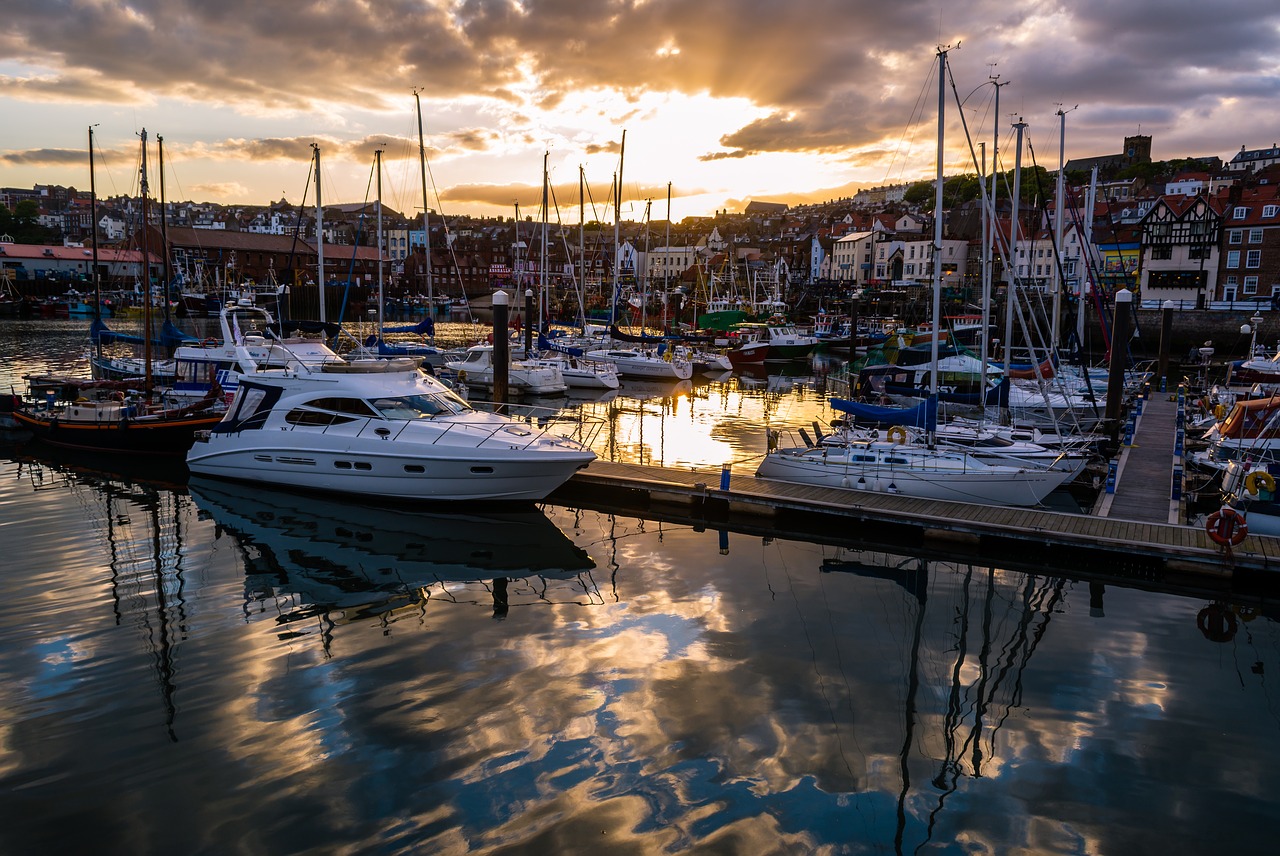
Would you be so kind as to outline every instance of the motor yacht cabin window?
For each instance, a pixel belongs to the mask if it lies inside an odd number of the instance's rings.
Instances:
[[[443,414],[454,415],[467,412],[472,408],[455,395],[444,393],[436,393],[394,397],[383,397],[373,400],[373,405],[384,418],[392,420],[410,420],[428,418]]]
[[[377,415],[363,399],[327,397],[313,400],[290,411],[285,417],[286,422],[293,425],[308,426],[328,426],[352,422],[358,419],[368,419]]]

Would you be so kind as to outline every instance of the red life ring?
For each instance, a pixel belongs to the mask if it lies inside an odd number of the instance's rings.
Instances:
[[[1220,545],[1227,546],[1238,545],[1249,534],[1245,516],[1235,509],[1225,505],[1223,508],[1209,516],[1206,522],[1206,531],[1211,540]]]

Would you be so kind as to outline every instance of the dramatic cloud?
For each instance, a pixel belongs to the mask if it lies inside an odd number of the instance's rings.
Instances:
[[[381,144],[390,160],[417,156],[416,134],[404,125],[406,93],[417,90],[430,112],[428,154],[473,162],[472,177],[501,158],[551,147],[570,156],[595,160],[617,153],[620,128],[658,126],[673,98],[704,105],[701,111],[661,130],[665,165],[712,170],[724,182],[741,182],[748,165],[773,155],[805,155],[810,173],[822,163],[851,175],[888,177],[926,149],[936,104],[930,68],[937,41],[953,44],[950,139],[960,140],[954,98],[964,99],[971,132],[990,139],[993,124],[1024,116],[1043,149],[1054,136],[1058,105],[1080,105],[1069,117],[1072,149],[1079,157],[1116,151],[1126,133],[1151,133],[1157,158],[1195,154],[1227,156],[1241,144],[1267,145],[1280,131],[1273,105],[1280,92],[1280,68],[1274,58],[1280,8],[1267,0],[1220,0],[1211,10],[1180,0],[1152,0],[1138,4],[965,0],[942,8],[916,0],[888,4],[857,0],[710,0],[692,5],[684,0],[393,0],[383,3],[157,0],[11,0],[0,40],[0,101],[13,106],[6,114],[92,107],[124,113],[157,106],[166,114],[205,112],[196,143],[210,158],[295,159],[308,157],[312,141],[356,157]],[[23,155],[56,144],[25,128],[5,137],[14,150],[0,153],[0,165],[37,164]],[[998,117],[986,81],[994,73],[1005,83]],[[323,141],[298,133],[301,124],[323,132]]]

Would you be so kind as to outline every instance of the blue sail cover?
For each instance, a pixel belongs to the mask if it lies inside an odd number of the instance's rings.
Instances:
[[[383,333],[410,333],[424,335],[430,337],[434,337],[435,327],[434,322],[429,316],[414,325],[398,327],[383,327]]]
[[[543,333],[539,332],[537,341],[539,349],[559,352],[564,353],[570,356],[579,357],[586,353],[583,349],[555,343],[548,339]]]
[[[92,322],[90,330],[90,340],[96,344],[110,344],[114,343],[137,344],[145,344],[145,338],[140,336],[112,331],[100,318]],[[152,340],[151,344],[156,347],[171,348],[186,344],[192,344],[200,341],[184,333],[174,326],[171,321],[166,321],[157,338]]]
[[[1007,408],[1009,400],[1009,379],[1004,377],[999,384],[987,387],[983,392],[941,391],[937,394],[940,402],[977,407],[983,406]],[[885,382],[883,392],[903,397],[925,398],[931,394],[927,387],[921,387],[908,383]]]
[[[830,404],[833,409],[849,415],[857,422],[882,426],[904,426],[922,428],[929,431],[937,430],[938,398],[931,396],[920,404],[911,408],[878,406],[841,399],[831,399]]]

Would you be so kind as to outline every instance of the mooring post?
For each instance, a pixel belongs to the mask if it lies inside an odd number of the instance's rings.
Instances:
[[[492,295],[493,321],[493,402],[500,408],[507,403],[509,375],[509,341],[507,332],[509,313],[509,297],[505,291],[499,290]]]
[[[1132,292],[1126,289],[1121,289],[1114,295],[1114,321],[1112,327],[1108,382],[1105,412],[1109,438],[1113,447],[1118,443],[1122,426],[1120,420],[1124,390],[1124,374],[1128,357],[1127,348],[1130,325],[1131,306],[1133,297]]]
[[[1173,313],[1175,305],[1172,300],[1166,300],[1162,306],[1162,315],[1158,365],[1157,374],[1160,386],[1159,388],[1162,393],[1166,391],[1169,368],[1172,335]]]
[[[535,318],[534,309],[534,292],[532,288],[527,288],[525,293],[524,312],[525,350],[527,355],[533,353],[533,348],[535,325],[533,319]]]

